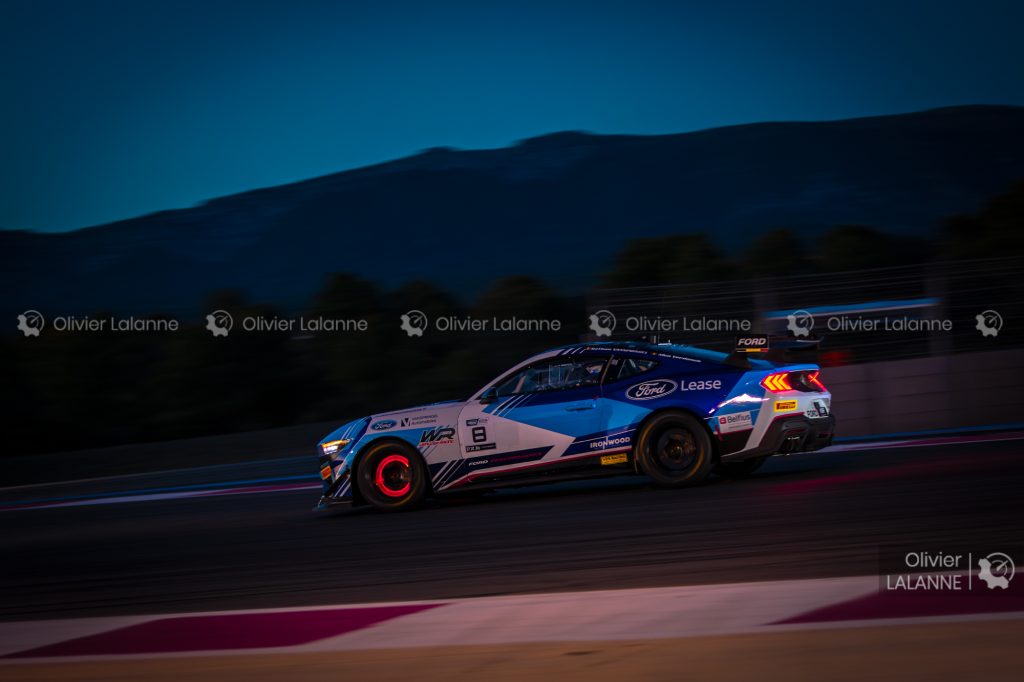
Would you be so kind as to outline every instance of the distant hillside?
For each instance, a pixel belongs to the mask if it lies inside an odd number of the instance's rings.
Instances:
[[[904,233],[928,233],[950,214],[973,211],[1024,174],[1024,107],[960,107],[909,114],[830,122],[754,124],[665,136],[606,136],[569,132],[531,138],[508,148],[474,151],[435,149],[407,158],[291,184],[216,199],[194,208],[164,212],[62,234],[0,232],[5,313],[30,307],[55,313],[85,312],[100,309],[128,312],[163,311],[195,317],[203,296],[216,288],[241,288],[253,299],[291,306],[302,305],[331,271],[351,271],[393,287],[411,279],[429,279],[460,294],[471,295],[504,274],[538,274],[558,285],[580,285],[605,268],[621,245],[632,237],[707,231],[724,249],[742,248],[745,240],[769,227],[792,226],[810,235],[839,223],[865,223]]]

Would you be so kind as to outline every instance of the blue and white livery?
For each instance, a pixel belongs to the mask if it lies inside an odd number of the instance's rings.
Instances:
[[[483,387],[468,401],[439,403],[361,418],[341,426],[318,444],[324,490],[320,506],[363,504],[390,510],[412,507],[425,496],[613,474],[645,473],[659,485],[680,486],[698,483],[713,471],[724,476],[751,474],[768,456],[820,449],[831,443],[834,427],[830,394],[824,387],[817,364],[782,362],[768,351],[768,336],[739,339],[736,353],[727,354],[687,346],[624,342],[593,342],[558,348],[532,356]]]

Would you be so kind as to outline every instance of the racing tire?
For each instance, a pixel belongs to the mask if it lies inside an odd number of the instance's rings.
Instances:
[[[356,483],[361,496],[371,506],[382,511],[402,511],[414,508],[424,497],[428,488],[428,471],[419,453],[404,443],[388,441],[374,445],[360,458],[356,470]]]
[[[702,482],[712,470],[714,460],[712,444],[707,431],[697,419],[688,414],[680,412],[667,412],[657,415],[643,426],[636,447],[636,457],[642,471],[650,477],[656,485],[663,487],[685,487]]]
[[[769,456],[761,456],[735,462],[720,462],[715,465],[713,470],[716,475],[728,478],[743,478],[751,475],[763,465]]]

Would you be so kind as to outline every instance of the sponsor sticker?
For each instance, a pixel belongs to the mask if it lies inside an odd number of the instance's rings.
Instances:
[[[631,441],[630,436],[622,436],[624,437],[612,438],[606,438],[598,441],[590,442],[590,449],[605,449],[616,446],[629,445]]]
[[[753,429],[753,424],[752,413],[748,411],[718,416],[717,419],[720,433],[729,433],[739,431]]]
[[[441,444],[449,444],[454,442],[455,430],[453,426],[444,426],[425,430],[422,432],[419,444],[422,446],[427,446]]]
[[[370,428],[376,431],[383,431],[388,430],[396,426],[395,420],[388,419],[386,420],[382,420],[374,423]]]
[[[627,398],[635,401],[650,400],[660,398],[668,395],[676,390],[677,386],[676,381],[665,379],[658,379],[644,382],[634,385],[627,389],[625,393]]]
[[[471,445],[468,445],[464,448],[466,452],[476,452],[496,449],[496,443],[487,443]]]
[[[475,418],[466,420],[466,426],[470,427],[479,425],[483,425],[487,423],[489,419],[485,418]]]
[[[617,454],[605,455],[600,458],[601,465],[612,465],[625,463],[628,461],[628,457],[627,453],[619,453]]]
[[[714,380],[696,380],[682,381],[680,384],[680,391],[686,391],[719,390],[722,388],[722,384],[721,380],[716,379]]]
[[[421,415],[405,417],[401,418],[401,425],[403,428],[427,425],[435,423],[437,419],[437,414],[431,414],[427,415]]]
[[[821,400],[815,400],[805,411],[805,416],[812,418],[828,417],[828,408]]]
[[[746,335],[737,337],[735,348],[736,352],[745,353],[760,353],[769,351],[769,337],[766,335]]]
[[[774,408],[774,412],[784,412],[795,411],[797,408],[797,400],[787,400],[785,401],[779,401],[775,403]]]

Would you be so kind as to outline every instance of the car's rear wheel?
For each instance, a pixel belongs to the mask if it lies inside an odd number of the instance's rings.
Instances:
[[[763,465],[769,456],[760,456],[736,462],[717,463],[714,467],[713,472],[720,476],[728,478],[741,478],[746,477],[752,474]]]
[[[371,446],[359,461],[356,471],[356,477],[358,488],[364,500],[374,507],[383,511],[399,511],[414,508],[426,494],[428,473],[421,456],[406,444],[389,441]]]
[[[657,485],[668,487],[681,487],[695,484],[704,480],[711,470],[713,463],[712,443],[706,430],[693,416],[680,412],[666,412],[656,416],[644,425],[638,438],[636,455],[642,469]]]

